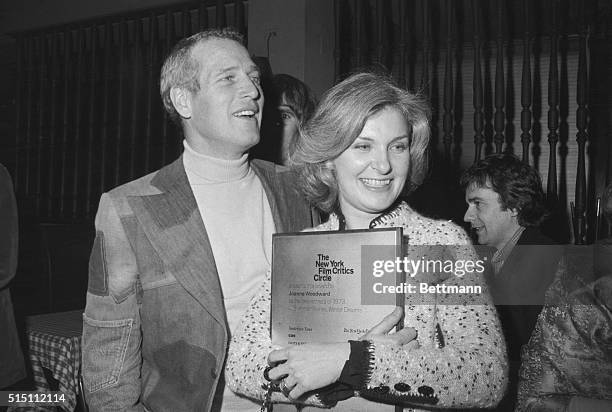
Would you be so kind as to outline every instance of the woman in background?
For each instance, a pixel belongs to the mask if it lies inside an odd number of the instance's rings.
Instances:
[[[358,341],[292,346],[281,348],[273,347],[269,338],[270,282],[269,276],[252,302],[232,341],[226,366],[226,378],[232,390],[250,397],[263,399],[266,379],[279,380],[281,393],[272,394],[272,401],[303,403],[329,407],[337,404],[337,410],[384,410],[384,403],[396,403],[425,408],[494,407],[503,395],[508,375],[504,341],[495,310],[486,291],[480,298],[485,304],[473,305],[469,300],[447,304],[438,303],[446,297],[436,295],[434,304],[413,305],[406,299],[404,329],[396,333],[388,333],[401,317],[402,311],[395,311]],[[328,91],[309,122],[304,127],[292,159],[301,170],[303,189],[308,199],[331,217],[314,231],[401,227],[410,245],[457,245],[455,259],[476,260],[475,253],[464,231],[451,222],[428,219],[420,215],[399,199],[405,188],[412,189],[421,182],[425,172],[425,155],[429,140],[429,108],[423,99],[398,87],[387,77],[369,73],[359,73],[348,78]],[[481,274],[474,272],[461,277],[451,274],[439,281],[449,285],[484,284]]]

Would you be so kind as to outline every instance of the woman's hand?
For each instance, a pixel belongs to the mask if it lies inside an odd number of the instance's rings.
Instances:
[[[359,340],[369,340],[375,343],[381,343],[394,344],[400,346],[407,345],[407,348],[413,349],[418,348],[417,333],[415,329],[410,327],[406,327],[395,333],[389,333],[401,320],[403,316],[403,307],[397,307],[378,324],[372,328],[364,335]]]
[[[337,381],[350,354],[350,347],[349,342],[344,343],[310,344],[295,346],[290,346],[270,352],[268,356],[268,364],[273,367],[267,374],[273,381],[282,379],[281,388],[290,399],[297,399],[306,392],[321,388]],[[400,321],[403,315],[403,308],[398,307],[367,333],[359,340],[369,340],[375,343],[386,343],[401,346],[406,345],[410,348],[419,347],[416,339],[417,333],[414,328],[405,328],[395,333],[388,334]]]
[[[292,346],[270,352],[268,356],[268,365],[278,365],[269,371],[268,376],[273,380],[278,380],[284,378],[281,387],[290,399],[296,399],[306,392],[326,386],[337,381],[345,364],[349,357],[350,351],[350,345],[347,341],[343,343],[311,344]]]

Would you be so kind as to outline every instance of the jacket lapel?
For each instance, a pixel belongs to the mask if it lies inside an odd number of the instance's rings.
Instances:
[[[181,155],[175,162],[161,169],[151,182],[162,193],[145,196],[132,196],[128,200],[147,237],[156,250],[166,267],[176,278],[179,283],[222,325],[226,325],[226,317],[217,270],[210,242],[184,169]]]
[[[255,173],[259,178],[263,187],[269,203],[275,226],[275,232],[280,233],[285,232],[289,225],[287,220],[289,217],[287,213],[280,213],[287,210],[285,203],[286,203],[286,198],[281,194],[281,190],[284,186],[279,181],[279,175],[272,170],[269,169],[262,166],[255,161],[250,163]]]
[[[296,232],[308,228],[317,226],[320,222],[318,214],[308,206],[304,199],[296,187],[296,175],[289,171],[281,171],[277,170],[278,166],[267,162],[252,160],[251,166],[261,182],[269,203],[275,225],[276,233],[289,232]]]

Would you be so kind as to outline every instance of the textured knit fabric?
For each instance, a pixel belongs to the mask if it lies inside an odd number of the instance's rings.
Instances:
[[[376,344],[374,350],[374,362],[367,388],[360,393],[362,397],[380,402],[404,404],[408,407],[457,408],[495,406],[503,395],[507,380],[507,362],[504,342],[495,310],[485,289],[483,298],[488,305],[413,305],[407,297],[404,324],[417,330],[420,348],[409,350],[390,344]],[[226,368],[228,383],[233,390],[251,397],[262,398],[263,371],[268,353],[273,349],[269,335],[270,297],[270,280],[269,275],[249,308],[231,343]],[[462,245],[465,256],[454,256],[458,259],[477,259],[465,232],[453,223],[425,218],[403,203],[383,219],[377,219],[378,227],[402,227],[410,245]],[[482,275],[475,273],[460,278],[451,275],[444,283],[465,285],[475,283],[483,285]],[[329,221],[313,229],[320,231],[338,229],[338,217],[332,214]],[[436,325],[439,325],[445,343],[442,348],[436,342]],[[275,394],[273,399],[278,402],[287,401],[282,394]],[[317,400],[312,396],[306,399],[306,404]]]

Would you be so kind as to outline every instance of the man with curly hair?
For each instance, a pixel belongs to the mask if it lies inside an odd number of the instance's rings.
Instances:
[[[468,208],[463,219],[470,224],[479,244],[492,248],[487,258],[490,262],[490,271],[488,281],[494,301],[497,307],[506,340],[510,364],[510,391],[498,410],[513,410],[520,358],[521,347],[528,342],[543,304],[545,293],[554,278],[561,251],[553,240],[543,234],[539,227],[548,215],[540,176],[536,170],[513,155],[505,154],[496,154],[479,161],[466,170],[461,177],[461,184],[465,190],[465,197]]]

